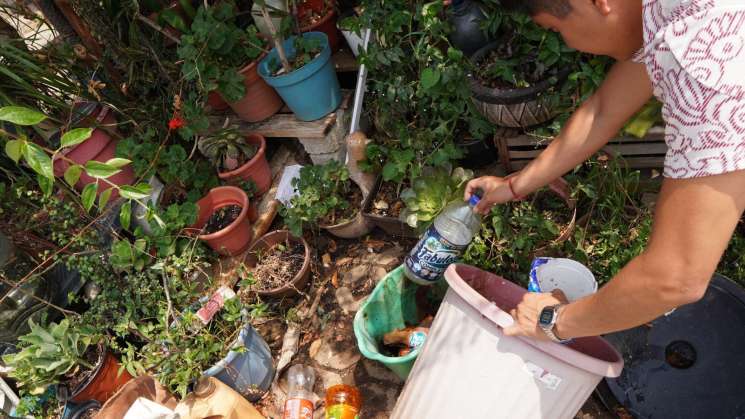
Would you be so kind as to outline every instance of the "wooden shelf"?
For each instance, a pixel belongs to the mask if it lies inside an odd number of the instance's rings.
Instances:
[[[267,138],[292,138],[315,139],[324,139],[335,124],[337,119],[337,112],[333,112],[325,117],[315,121],[300,121],[291,113],[286,106],[279,113],[264,121],[253,123],[249,123],[241,120],[233,114],[229,112],[224,114],[210,117],[210,122],[211,126],[221,126],[227,117],[229,124],[237,126],[238,130],[243,133],[257,133],[262,135]],[[348,105],[353,92],[350,90],[342,90],[342,103],[339,109],[346,109]]]

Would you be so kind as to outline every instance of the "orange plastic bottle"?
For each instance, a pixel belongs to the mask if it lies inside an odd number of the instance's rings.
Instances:
[[[359,392],[356,387],[340,384],[328,388],[326,394],[326,419],[359,419],[359,413],[361,409],[361,397]]]

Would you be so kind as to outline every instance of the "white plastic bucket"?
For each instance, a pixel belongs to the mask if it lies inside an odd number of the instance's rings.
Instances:
[[[530,291],[550,292],[557,288],[563,291],[569,301],[574,301],[597,292],[598,286],[596,279],[590,270],[582,264],[574,260],[563,258],[552,258],[542,257],[537,258],[533,261],[530,273]],[[534,288],[537,283],[538,287]]]
[[[579,338],[566,345],[521,338],[504,336],[501,329],[514,323],[508,312],[520,302],[526,290],[496,275],[466,265],[452,264],[444,275],[450,287],[434,321],[429,335],[408,379],[391,417],[399,419],[425,418],[430,419],[553,419],[572,418],[581,407],[603,376],[617,377],[623,369],[622,355],[601,338]]]

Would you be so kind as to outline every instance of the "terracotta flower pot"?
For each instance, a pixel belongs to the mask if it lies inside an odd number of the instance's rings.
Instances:
[[[282,107],[283,103],[277,92],[264,81],[257,73],[257,65],[263,56],[252,62],[238,72],[244,76],[245,94],[243,98],[235,102],[227,102],[231,109],[242,119],[248,122],[256,122],[261,121],[270,117],[279,111]]]
[[[212,91],[208,93],[207,99],[207,103],[212,110],[219,111],[223,111],[229,107],[228,103],[222,98],[218,91]]]
[[[336,52],[339,48],[339,32],[336,25],[337,19],[336,11],[334,7],[334,3],[329,0],[307,0],[297,5],[299,19],[301,20],[305,17],[315,12],[321,14],[324,10],[324,2],[329,1],[329,9],[323,18],[313,24],[307,25],[300,28],[301,33],[318,31],[327,34],[330,47],[332,52]]]
[[[91,400],[95,400],[103,404],[133,377],[124,370],[119,374],[120,365],[117,359],[107,350],[105,346],[101,345],[99,347],[100,353],[99,360],[94,371],[87,380],[80,384],[75,389],[71,389],[70,400],[76,403],[81,403]]]
[[[303,264],[299,272],[292,278],[287,278],[286,284],[271,290],[255,290],[260,296],[279,297],[298,294],[298,290],[302,290],[308,282],[310,275],[310,248],[305,238],[292,236],[290,232],[286,230],[278,230],[267,234],[258,239],[249,249],[244,260],[247,267],[253,268],[257,265],[259,256],[262,253],[276,245],[288,241],[302,244],[305,250]]]
[[[226,172],[218,172],[219,178],[231,184],[239,183],[242,181],[253,181],[256,186],[256,196],[260,196],[267,192],[270,188],[272,183],[272,174],[266,156],[266,140],[262,135],[256,134],[249,134],[245,137],[249,143],[259,147],[253,158],[238,168],[234,170]]]
[[[231,224],[219,231],[209,234],[200,234],[198,238],[205,241],[209,246],[219,254],[231,256],[237,255],[243,252],[249,247],[253,234],[251,223],[249,216],[250,209],[248,197],[244,191],[234,186],[223,186],[214,188],[203,198],[197,202],[199,212],[197,221],[191,228],[201,230],[206,224],[214,212],[223,207],[231,205],[237,205],[241,207],[241,211],[239,215]]]
[[[110,159],[114,158],[118,140],[113,138],[104,128],[94,128],[90,138],[82,143],[64,150],[60,154],[66,158],[58,157],[54,161],[53,167],[55,176],[62,177],[71,164],[68,159],[77,164],[84,166],[86,162],[91,161],[105,162]],[[134,183],[136,177],[131,164],[123,167],[119,173],[106,179],[117,185],[128,185]],[[106,109],[101,111],[98,117],[94,120],[85,119],[87,125],[95,125],[112,126],[116,124],[116,117]],[[95,178],[89,176],[83,171],[78,182],[74,187],[81,192],[86,185],[97,182]],[[101,193],[109,187],[102,181],[97,192]],[[119,196],[115,189],[111,196],[112,200]]]

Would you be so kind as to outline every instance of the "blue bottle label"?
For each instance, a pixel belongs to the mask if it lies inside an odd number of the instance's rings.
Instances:
[[[437,281],[449,265],[457,261],[468,245],[456,245],[443,238],[433,224],[425,233],[422,238],[416,246],[405,259],[405,263],[408,268],[414,275],[423,280],[433,282]]]

